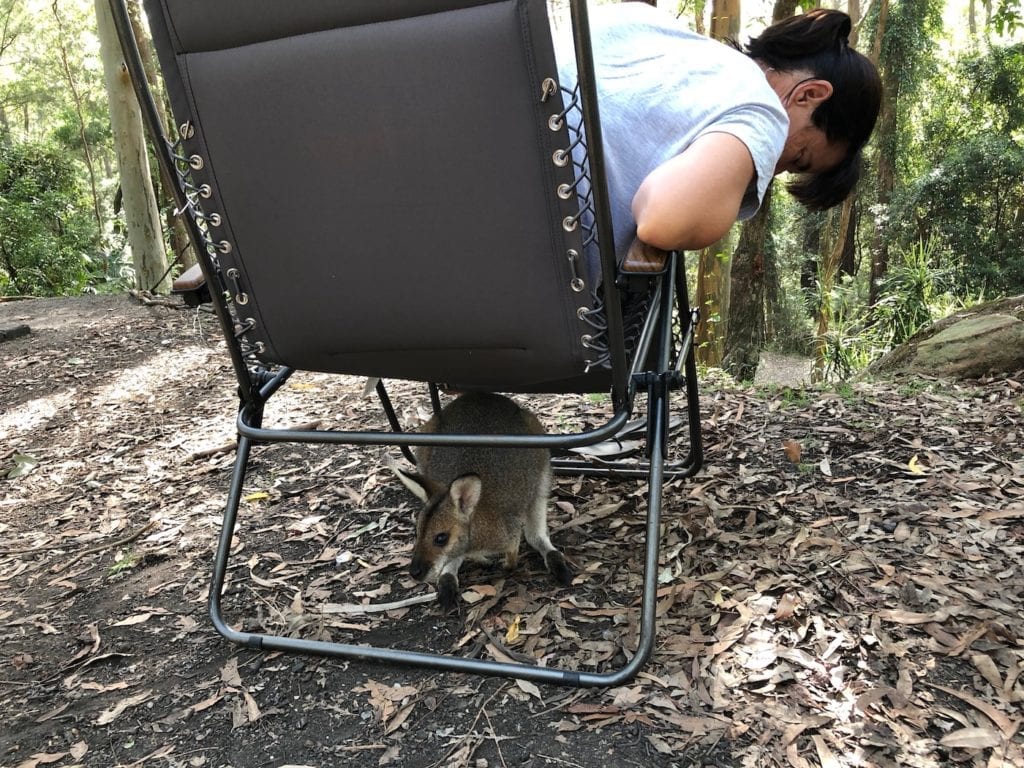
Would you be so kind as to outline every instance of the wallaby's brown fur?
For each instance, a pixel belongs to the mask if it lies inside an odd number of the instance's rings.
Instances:
[[[490,555],[502,555],[507,568],[515,567],[522,536],[541,554],[549,571],[558,582],[569,585],[573,575],[562,554],[550,542],[547,526],[547,507],[551,481],[550,455],[546,449],[497,447],[455,447],[423,446],[416,450],[418,475],[397,471],[401,480],[426,504],[417,518],[416,539],[410,571],[414,577],[437,582],[440,603],[446,610],[455,606],[458,594],[458,570],[465,559],[485,559]],[[494,394],[470,393],[455,399],[425,425],[421,431],[466,434],[544,434],[544,429],[536,417],[508,398]]]

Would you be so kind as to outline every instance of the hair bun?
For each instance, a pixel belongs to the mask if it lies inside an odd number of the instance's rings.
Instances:
[[[812,21],[813,28],[820,34],[822,39],[830,40],[836,45],[845,47],[849,45],[849,39],[852,29],[852,21],[849,15],[841,11],[817,8],[804,14],[806,18]]]

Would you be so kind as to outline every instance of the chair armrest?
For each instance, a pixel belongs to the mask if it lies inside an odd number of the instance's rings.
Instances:
[[[172,289],[173,293],[178,293],[197,290],[205,283],[205,277],[202,272],[199,264],[195,264],[174,279]]]
[[[638,239],[634,238],[620,266],[620,272],[627,274],[658,274],[664,271],[667,264],[668,252],[645,243]]]

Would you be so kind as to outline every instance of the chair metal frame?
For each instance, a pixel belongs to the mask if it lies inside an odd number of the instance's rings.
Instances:
[[[224,297],[229,285],[208,251],[209,241],[194,216],[183,216],[214,300],[213,305],[226,339],[238,386],[240,405],[237,417],[238,443],[209,590],[209,612],[215,628],[227,640],[249,648],[344,658],[526,680],[539,683],[588,687],[621,685],[636,676],[653,652],[656,634],[655,620],[658,563],[663,484],[669,479],[692,476],[703,462],[696,374],[692,343],[697,312],[689,307],[684,265],[680,254],[669,254],[667,269],[656,281],[644,329],[628,363],[616,285],[620,277],[610,245],[612,238],[601,150],[601,135],[590,50],[590,36],[586,0],[570,0],[595,205],[609,330],[614,416],[600,427],[574,434],[520,435],[488,435],[424,434],[402,431],[383,381],[376,388],[392,431],[360,431],[268,428],[263,425],[264,407],[295,371],[293,367],[265,365],[236,342],[236,322]],[[624,665],[606,673],[481,659],[392,648],[323,641],[240,631],[229,625],[220,607],[232,538],[253,446],[277,442],[400,447],[410,459],[412,446],[496,445],[505,447],[546,448],[556,452],[597,443],[614,437],[632,416],[636,394],[646,393],[647,434],[645,459],[596,463],[582,459],[553,459],[555,473],[615,478],[643,477],[649,480],[641,605],[637,649]],[[171,179],[178,176],[173,144],[164,133],[154,97],[149,88],[124,0],[109,0],[127,66],[157,158]],[[680,460],[668,461],[669,392],[685,386],[690,452]],[[179,211],[190,211],[189,201],[183,189],[174,190]],[[435,410],[440,406],[436,386],[430,385]]]

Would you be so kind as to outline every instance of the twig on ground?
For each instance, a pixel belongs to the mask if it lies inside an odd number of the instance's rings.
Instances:
[[[147,524],[125,537],[109,542],[96,545],[79,552],[73,552],[74,557],[78,558],[130,543],[159,525],[158,521],[152,519]],[[12,549],[0,550],[0,557],[21,554],[31,554],[64,549],[67,544],[52,544],[52,545]],[[59,567],[64,568],[71,561],[69,560]]]
[[[437,597],[435,593],[418,595],[394,602],[369,604],[325,604],[322,608],[322,613],[330,615],[355,615],[385,612],[419,604],[435,601]]]
[[[132,289],[127,292],[140,303],[147,306],[162,306],[177,309],[188,309],[187,305],[182,301],[160,296],[155,296],[149,292]]]
[[[486,708],[497,695],[504,690],[508,683],[504,681],[487,699],[481,706],[474,719],[466,732],[466,736],[473,734],[480,719],[485,713]],[[458,742],[446,752],[436,763],[432,764],[430,768],[436,768],[442,765],[447,765],[448,759],[463,745]],[[479,746],[479,742],[473,749],[473,752]],[[467,759],[472,756],[471,752]]]
[[[484,715],[488,724],[488,728],[491,734],[491,738],[493,739],[499,759],[503,768],[508,768],[506,761],[504,759],[500,746],[500,740],[495,730],[492,722],[488,713],[484,710]]]

